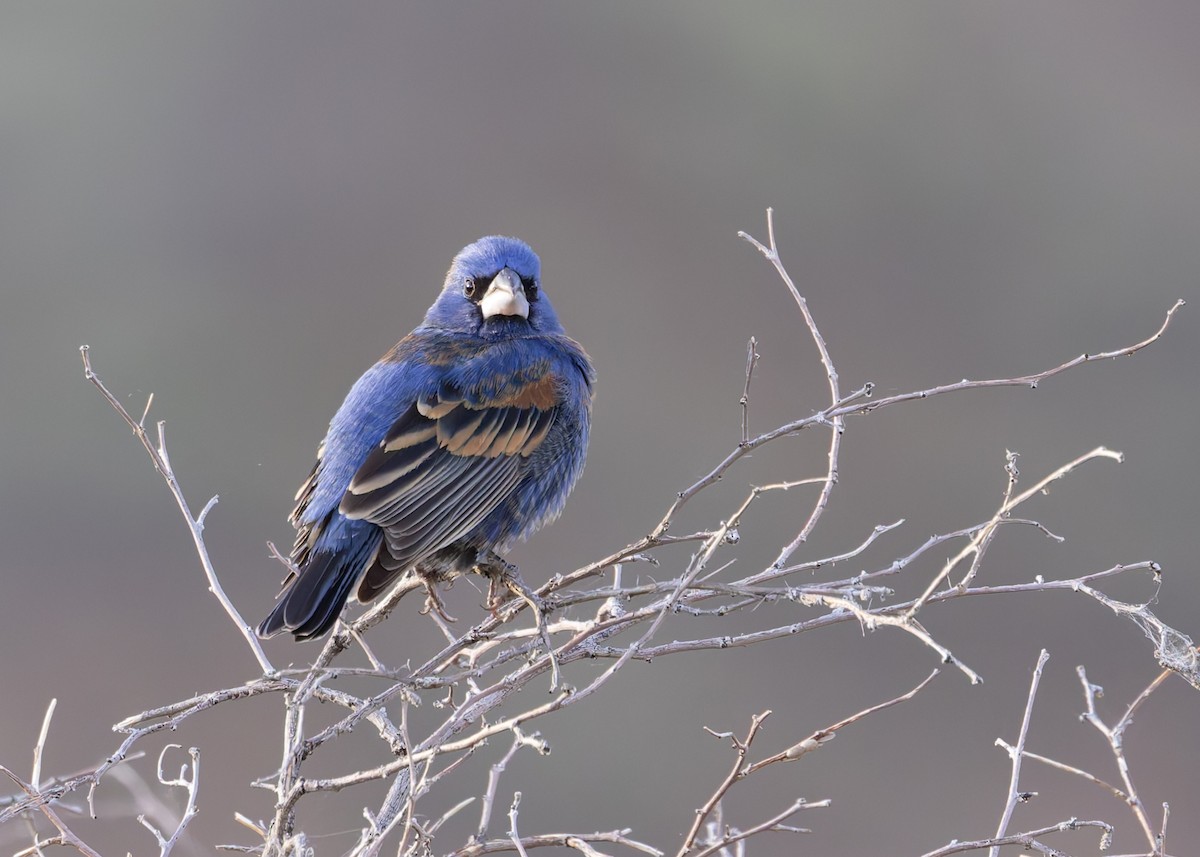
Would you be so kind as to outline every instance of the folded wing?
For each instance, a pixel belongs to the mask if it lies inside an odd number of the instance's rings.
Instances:
[[[340,503],[339,510],[347,519],[371,521],[384,531],[383,545],[358,587],[358,597],[365,602],[374,597],[414,563],[470,534],[513,492],[523,476],[525,463],[544,441],[558,416],[558,397],[554,378],[548,376],[504,389],[499,394],[483,401],[469,401],[456,390],[443,386],[436,395],[418,400],[394,423],[379,446],[370,453],[356,473]]]

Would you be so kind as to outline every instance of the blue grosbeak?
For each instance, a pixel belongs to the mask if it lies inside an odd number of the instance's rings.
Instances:
[[[311,475],[299,491],[290,521],[298,532],[292,552],[293,569],[274,608],[257,630],[265,638],[286,630],[300,640],[321,636],[334,624],[353,587],[362,603],[376,598],[409,568],[432,578],[467,571],[492,552],[528,535],[557,516],[583,468],[589,432],[594,371],[584,350],[566,335],[541,287],[540,261],[528,245],[512,237],[488,236],[464,248],[453,261],[440,294],[421,323],[357,381],[332,420]]]

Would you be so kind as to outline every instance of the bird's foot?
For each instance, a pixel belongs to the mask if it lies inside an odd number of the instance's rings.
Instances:
[[[421,580],[426,592],[425,604],[420,613],[426,615],[432,612],[446,623],[456,623],[458,619],[448,613],[437,589],[437,580],[422,576]]]
[[[485,606],[494,616],[506,597],[505,589],[518,594],[521,588],[532,593],[520,579],[518,568],[492,550],[482,550],[477,553],[474,569],[489,580],[489,585]]]
[[[504,599],[500,596],[500,588],[504,587],[529,606],[534,615],[538,633],[546,652],[551,671],[551,693],[556,692],[561,687],[561,678],[555,650],[549,634],[546,617],[549,607],[543,599],[523,581],[516,566],[506,561],[492,550],[479,552],[476,561],[476,570],[489,578],[489,589],[487,599],[487,607],[495,616]]]

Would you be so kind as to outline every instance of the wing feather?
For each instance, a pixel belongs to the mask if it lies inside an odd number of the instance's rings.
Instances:
[[[436,431],[438,444],[452,453],[460,455],[472,455],[476,454],[464,449],[477,435],[485,420],[496,416],[492,409],[478,410],[461,407],[456,407],[437,420],[437,427]]]
[[[371,451],[355,473],[338,509],[346,518],[369,521],[383,529],[383,544],[358,589],[359,598],[371,598],[406,569],[472,533],[503,503],[521,481],[527,459],[543,443],[558,415],[555,378],[549,375],[513,382],[488,401],[477,401],[443,382],[436,395],[420,398],[393,424],[380,444]]]

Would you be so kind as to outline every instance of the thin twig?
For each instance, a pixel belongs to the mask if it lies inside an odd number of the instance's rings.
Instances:
[[[522,793],[519,791],[515,791],[513,797],[508,814],[510,822],[509,836],[520,857],[527,857],[526,851],[519,834],[518,829],[518,812]]]
[[[216,495],[209,500],[199,517],[193,517],[181,487],[169,463],[165,442],[165,423],[158,423],[159,443],[156,447],[144,428],[145,412],[141,421],[134,420],[118,399],[105,386],[91,365],[89,346],[84,345],[79,348],[87,381],[93,384],[127,424],[149,454],[156,468],[164,478],[190,530],[196,550],[208,581],[209,588],[246,640],[264,674],[274,673],[274,669],[253,630],[240,614],[222,588],[210,559],[203,539],[204,519],[217,501]],[[145,408],[148,413],[150,401]]]
[[[57,705],[57,698],[52,698],[48,704],[34,749],[30,783],[35,791],[41,789],[41,775],[43,754],[48,735],[49,728]]]
[[[961,560],[971,554],[980,557],[993,536],[997,527],[1012,511],[1033,497],[1045,493],[1051,484],[1064,478],[1085,463],[1094,459],[1105,458],[1121,463],[1124,459],[1123,454],[1100,446],[1059,467],[1017,496],[1013,497],[1011,492],[1015,484],[1015,465],[1010,452],[1006,471],[1009,475],[1004,500],[989,522],[974,535],[968,544],[954,557],[947,562],[940,573],[928,586],[909,611],[909,617],[915,616]],[[977,570],[977,565],[973,563],[972,570],[960,584],[960,588],[969,585]]]
[[[743,777],[746,764],[746,757],[750,747],[762,724],[771,713],[769,709],[753,717],[745,739],[739,741],[736,737],[730,736],[736,755],[733,765],[725,778],[701,808],[696,811],[695,818],[676,856],[683,857],[691,850],[701,829],[714,809],[736,781]]]
[[[767,247],[746,232],[739,232],[739,236],[753,245],[770,261],[789,290],[801,313],[819,352],[821,361],[826,371],[830,395],[831,406],[835,406],[842,401],[838,375],[828,348],[805,299],[782,263],[775,237],[773,209],[767,208],[768,243]],[[831,436],[828,454],[828,469],[820,495],[808,518],[796,536],[779,554],[772,564],[773,568],[782,568],[794,552],[807,541],[828,504],[834,486],[838,479],[838,464],[842,434],[844,430],[844,416],[834,415],[831,421]]]
[[[618,844],[636,851],[656,857],[662,857],[663,852],[645,843],[629,838],[630,828],[620,830],[587,834],[553,833],[521,837],[522,848],[529,849],[548,847],[564,847],[582,850],[581,845],[594,842]],[[482,843],[473,843],[457,851],[452,852],[448,857],[480,857],[485,854],[509,852],[517,850],[512,838],[490,840]]]
[[[1005,845],[1017,845],[1034,850],[1048,857],[1068,857],[1061,851],[1043,843],[1037,838],[1050,834],[1078,830],[1085,828],[1096,828],[1102,830],[1102,843],[1106,837],[1111,838],[1113,830],[1111,825],[1101,820],[1084,821],[1073,818],[1065,821],[1020,833],[980,840],[964,841],[956,841],[924,854],[923,857],[947,857],[951,855],[986,849],[994,851]]]
[[[1077,666],[1076,671],[1082,686],[1086,707],[1086,711],[1081,715],[1081,719],[1089,723],[1101,733],[1108,743],[1122,780],[1126,797],[1126,803],[1133,813],[1153,854],[1157,857],[1161,854],[1160,844],[1156,840],[1156,835],[1145,808],[1135,787],[1123,747],[1123,735],[1108,726],[1099,715],[1096,706],[1096,697],[1099,689],[1089,681],[1084,666]]]
[[[865,718],[870,715],[912,699],[921,691],[939,674],[939,670],[935,669],[917,685],[907,692],[894,698],[864,709],[814,733],[786,750],[746,767],[743,776],[748,776],[769,765],[783,761],[794,761],[831,740],[842,729]]]
[[[153,834],[160,848],[160,857],[168,857],[190,822],[198,812],[196,800],[199,783],[199,751],[196,747],[189,748],[188,753],[192,761],[191,773],[189,778],[187,764],[182,765],[178,777],[168,777],[163,770],[163,760],[167,752],[173,749],[182,749],[180,744],[167,744],[161,752],[157,764],[157,776],[159,783],[167,786],[183,788],[187,795],[185,810],[171,836],[167,838],[141,813],[136,819]]]
[[[781,812],[765,821],[751,827],[743,831],[730,831],[725,835],[705,848],[695,853],[694,857],[706,857],[717,852],[722,851],[730,845],[743,841],[762,832],[774,830],[789,832],[809,832],[798,828],[783,827],[782,823],[791,816],[805,809],[827,808],[832,804],[828,799],[810,802],[798,798],[793,804]]]
[[[59,832],[61,841],[65,844],[73,847],[86,857],[101,857],[98,853],[72,831],[50,805],[48,801],[38,805],[38,809],[43,813]],[[0,765],[0,772],[9,778],[23,791],[32,798],[39,793],[31,784],[25,782],[7,767]]]
[[[1050,656],[1046,650],[1042,649],[1034,668],[1024,713],[1016,744],[1010,747],[997,738],[997,744],[1004,747],[1009,752],[1011,759],[1011,772],[1007,800],[994,839],[998,840],[1004,837],[1017,803],[1023,799],[1019,787],[1019,782],[1025,744],[1032,716],[1033,708],[1044,666]],[[990,857],[998,857],[999,845],[990,848]]]
[[[749,426],[749,396],[751,383],[754,370],[760,357],[756,349],[757,341],[755,337],[751,336],[747,345],[747,358],[743,393],[739,401],[742,413],[742,444],[748,444],[750,439]]]
[[[482,798],[480,820],[473,842],[481,843],[485,841],[489,825],[496,792],[500,778],[508,764],[522,744],[520,730],[514,727],[514,740],[503,756],[489,768],[489,774],[485,791]]]

